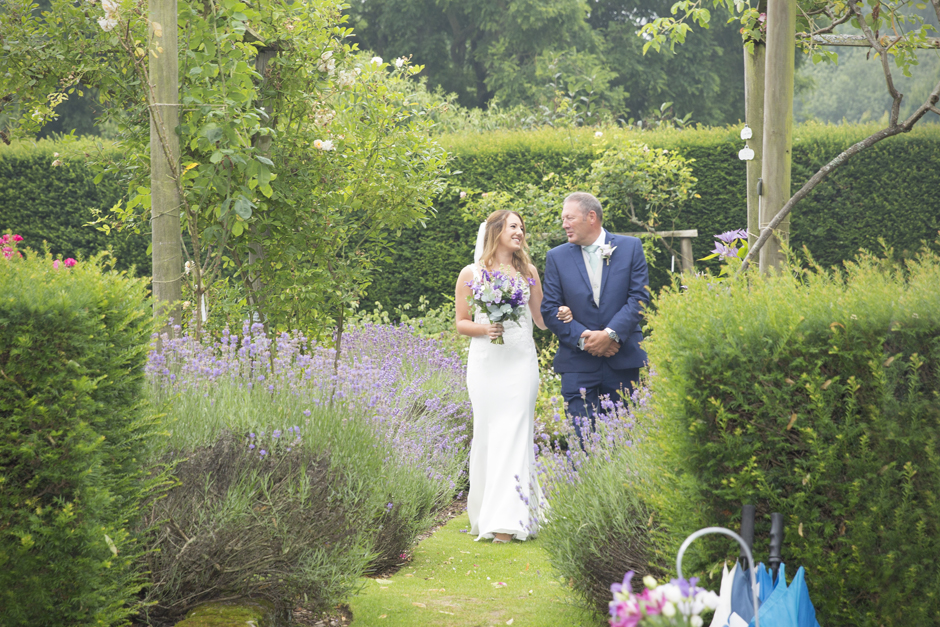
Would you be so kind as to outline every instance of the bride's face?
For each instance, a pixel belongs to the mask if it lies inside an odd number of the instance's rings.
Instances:
[[[520,250],[524,242],[525,234],[523,224],[519,217],[511,214],[506,220],[502,231],[499,238],[499,245],[513,252]]]

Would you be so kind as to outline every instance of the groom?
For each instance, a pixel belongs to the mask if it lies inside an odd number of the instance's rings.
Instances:
[[[547,253],[541,308],[545,323],[559,339],[560,345],[554,360],[554,370],[562,375],[562,392],[578,439],[582,437],[579,421],[593,429],[593,414],[600,409],[599,395],[609,395],[613,402],[622,388],[627,395],[639,379],[639,369],[646,360],[646,354],[639,344],[642,339],[640,324],[641,311],[649,302],[647,266],[640,239],[612,234],[602,228],[603,213],[599,201],[590,193],[576,192],[565,198],[561,218],[568,241]],[[558,308],[563,304],[571,309],[573,319],[565,324],[557,318]]]

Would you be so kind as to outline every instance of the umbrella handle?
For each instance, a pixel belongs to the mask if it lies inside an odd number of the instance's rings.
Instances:
[[[708,527],[699,530],[693,533],[682,543],[677,554],[676,565],[677,572],[679,579],[683,578],[681,567],[682,556],[690,544],[696,539],[702,536],[710,534],[722,534],[730,537],[735,540],[740,544],[749,564],[751,565],[748,569],[750,576],[752,591],[752,599],[754,607],[754,613],[755,627],[760,627],[758,612],[759,611],[758,588],[754,571],[754,563],[751,551],[744,539],[736,533],[728,529],[720,527]]]

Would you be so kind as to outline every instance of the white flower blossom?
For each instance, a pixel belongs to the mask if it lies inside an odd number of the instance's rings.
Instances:
[[[401,57],[396,59],[395,64],[396,68],[402,68],[406,61],[405,57]]]
[[[63,162],[61,160],[57,159],[53,161],[51,165],[54,167],[56,167],[61,166]]]
[[[191,261],[186,261],[184,265],[184,274],[188,276],[191,272],[194,265],[195,264]]]
[[[703,627],[704,622],[701,616],[695,615],[690,618],[690,627]]]
[[[669,584],[662,586],[665,596],[668,601],[672,603],[678,603],[683,599],[681,591],[678,586]]]
[[[370,64],[375,65],[382,65],[383,63],[383,59],[379,56],[374,56],[371,60]]]
[[[318,125],[325,126],[331,123],[335,115],[334,111],[330,109],[323,109],[316,112],[315,117],[315,123]]]
[[[676,609],[675,605],[671,602],[666,602],[663,606],[661,611],[662,615],[668,618],[674,617],[676,613]]]
[[[594,135],[596,139],[597,138],[601,138],[603,136],[603,132],[600,131],[596,131]]]
[[[115,28],[118,23],[117,19],[111,18],[98,18],[97,22],[104,32],[109,32]]]
[[[316,149],[323,151],[331,151],[335,150],[332,140],[324,140],[316,139],[313,144]]]
[[[57,158],[61,155],[57,152],[54,152],[53,155],[54,158]]]
[[[351,86],[354,82],[357,75],[357,72],[353,70],[344,70],[339,72],[338,76],[337,83],[340,87],[346,87]]]
[[[647,575],[643,578],[643,582],[646,587],[651,589],[655,589],[658,585],[656,579],[649,575]]]
[[[321,60],[325,62],[329,60],[332,56],[333,54],[333,50],[329,50],[320,55]]]

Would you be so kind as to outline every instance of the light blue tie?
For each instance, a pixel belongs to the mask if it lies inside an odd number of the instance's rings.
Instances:
[[[600,259],[596,252],[600,246],[593,244],[588,246],[584,246],[583,249],[588,255],[588,259],[591,265],[591,269],[594,275],[596,276],[598,272],[600,264]]]

